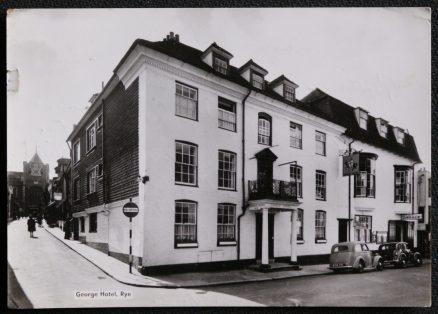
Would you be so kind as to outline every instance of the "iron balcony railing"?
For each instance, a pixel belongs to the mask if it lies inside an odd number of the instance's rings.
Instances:
[[[249,192],[248,194],[249,200],[269,199],[278,200],[292,201],[297,202],[297,186],[296,182],[292,182],[276,180],[249,180],[248,183],[248,188]]]

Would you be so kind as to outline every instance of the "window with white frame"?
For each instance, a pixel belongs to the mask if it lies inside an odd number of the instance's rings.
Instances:
[[[317,242],[322,240],[326,240],[326,213],[327,212],[319,210],[315,212],[315,241]]]
[[[302,197],[302,167],[297,165],[291,164],[290,167],[290,181],[296,183],[297,189],[297,197]]]
[[[366,242],[368,243],[372,241],[372,216],[362,215],[355,215],[354,220],[354,227],[355,241],[362,242]]]
[[[326,154],[326,134],[318,131],[316,131],[315,134],[316,154],[325,156]]]
[[[302,126],[298,124],[291,122],[290,123],[290,146],[296,148],[302,149]]]
[[[177,247],[183,247],[187,245],[193,246],[197,244],[197,203],[193,201],[183,200],[176,200],[175,203],[175,231],[174,229],[175,245]]]
[[[258,143],[261,144],[267,145],[271,145],[271,133],[272,127],[271,123],[272,119],[269,115],[263,113],[259,113],[258,124]]]
[[[360,110],[359,113],[359,124],[361,128],[367,130],[367,125],[368,115],[366,111]]]
[[[297,212],[297,224],[296,222],[297,228],[297,240],[303,240],[303,215],[304,213],[302,209],[298,209]]]
[[[228,66],[228,62],[216,56],[214,58],[213,69],[221,73],[226,75],[227,73]]]
[[[176,115],[188,118],[193,120],[197,120],[197,116],[198,94],[198,90],[194,88],[177,82],[176,85]]]
[[[175,144],[176,155],[175,168],[175,182],[177,183],[189,185],[197,185],[197,146],[194,144],[176,141]]]
[[[323,171],[316,170],[316,199],[319,200],[326,200],[326,173]]]
[[[230,152],[224,151],[219,151],[218,156],[219,161],[218,176],[218,187],[221,188],[235,190],[236,188],[236,154]]]
[[[409,169],[405,167],[395,167],[395,202],[400,203],[410,203],[411,201],[411,178],[412,174],[411,169]]]
[[[96,125],[94,121],[87,129],[86,133],[87,143],[87,152],[88,152],[96,146]]]
[[[74,164],[78,162],[79,162],[80,158],[80,142],[79,140],[73,144],[73,162]]]
[[[218,127],[224,129],[232,131],[236,131],[236,103],[232,102],[221,97],[219,97],[218,102]]]
[[[87,173],[87,194],[90,194],[96,192],[96,167]]]
[[[291,86],[287,85],[283,85],[284,87],[284,95],[285,99],[290,101],[293,102],[295,101],[295,88],[294,88]]]
[[[359,167],[359,173],[355,175],[355,184],[354,197],[375,197],[375,163],[376,161],[374,157],[360,158]]]
[[[263,89],[264,79],[261,75],[257,74],[254,72],[252,72],[252,85],[255,87],[259,89]]]
[[[235,204],[230,204],[222,203],[218,205],[217,232],[217,238],[220,245],[221,241],[225,242],[226,241],[235,241]]]

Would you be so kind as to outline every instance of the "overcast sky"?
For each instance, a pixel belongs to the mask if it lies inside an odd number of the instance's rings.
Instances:
[[[8,92],[8,170],[22,171],[22,162],[31,158],[38,146],[38,153],[44,162],[50,164],[50,177],[55,176],[54,169],[57,158],[70,156],[66,139],[89,105],[88,101],[93,93],[101,91],[102,81],[107,82],[117,64],[136,38],[158,41],[171,31],[179,34],[181,42],[204,51],[213,41],[235,55],[230,64],[239,67],[250,58],[269,71],[268,81],[284,74],[299,85],[297,95],[300,99],[317,87],[350,105],[363,107],[376,117],[383,117],[392,124],[406,129],[414,136],[421,158],[429,170],[431,163],[431,31],[429,10],[420,8],[388,9],[338,8],[282,9],[53,9],[16,10],[7,17],[7,69],[19,68],[19,92]]]

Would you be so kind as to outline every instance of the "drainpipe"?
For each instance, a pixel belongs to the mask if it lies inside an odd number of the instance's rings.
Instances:
[[[251,92],[251,89],[248,89],[248,92],[242,102],[242,213],[238,216],[237,221],[238,232],[237,245],[237,260],[240,260],[240,234],[241,236],[240,224],[241,218],[245,215],[247,207],[248,207],[246,203],[245,202],[246,197],[245,192],[245,112],[246,106],[245,108],[245,103]]]
[[[414,184],[415,173],[414,171],[415,165],[421,163],[417,161],[415,162],[411,165],[412,171],[412,198],[411,196],[412,204],[412,214],[414,214]]]
[[[70,147],[68,140],[67,143],[66,141],[68,148],[69,146],[70,156],[70,199],[69,201],[70,205],[69,216],[72,215],[73,209],[73,154],[72,147]],[[64,228],[64,222],[63,224],[63,230]]]
[[[348,241],[351,241],[351,175],[349,175],[348,178]],[[355,140],[353,139],[348,145],[348,153],[350,157],[352,150],[351,145]]]

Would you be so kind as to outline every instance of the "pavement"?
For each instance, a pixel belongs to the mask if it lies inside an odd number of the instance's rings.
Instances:
[[[136,269],[132,269],[132,274],[128,274],[128,265],[108,255],[86,245],[78,241],[64,239],[64,232],[57,227],[51,228],[44,226],[45,230],[62,242],[74,251],[89,261],[109,276],[118,281],[125,284],[141,287],[168,288],[193,288],[255,282],[260,282],[283,279],[331,274],[327,264],[302,266],[302,270],[287,270],[264,273],[255,270],[247,269],[220,271],[192,272],[156,275],[153,277],[141,275]]]
[[[119,282],[106,273],[41,227],[37,227],[33,238],[28,236],[26,220],[18,220],[9,224],[7,229],[8,237],[7,253],[8,265],[8,307],[21,309],[34,308],[49,308],[134,307],[151,307],[240,306],[264,306],[261,303],[244,299],[230,294],[219,293],[202,289],[186,289],[182,288],[166,289],[160,287],[150,287],[129,285]],[[122,263],[125,272],[128,273],[128,266]]]

